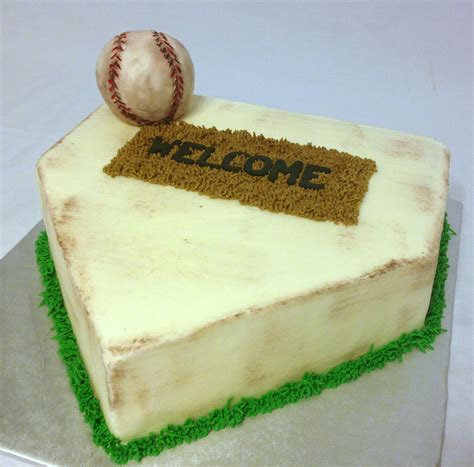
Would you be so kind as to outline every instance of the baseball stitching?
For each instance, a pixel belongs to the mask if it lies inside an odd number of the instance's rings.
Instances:
[[[140,125],[146,125],[156,123],[153,121],[144,119],[133,113],[123,100],[120,94],[117,81],[120,73],[121,67],[120,65],[122,52],[127,41],[127,31],[114,37],[114,39],[111,56],[108,69],[108,79],[109,91],[111,100],[122,115],[126,118]],[[173,119],[180,105],[184,95],[184,82],[180,63],[175,50],[164,33],[153,31],[152,34],[155,42],[158,48],[168,63],[170,70],[170,76],[173,82],[173,94],[171,104],[167,114],[165,120],[169,121]]]
[[[124,117],[135,122],[140,125],[145,125],[155,123],[152,121],[141,118],[133,113],[129,107],[125,103],[122,99],[119,90],[117,81],[121,68],[120,64],[121,60],[121,55],[124,50],[124,46],[127,40],[127,31],[119,35],[115,36],[112,49],[112,53],[108,69],[108,77],[109,91],[111,100],[115,105],[116,107]]]
[[[175,50],[164,33],[153,31],[153,36],[157,46],[169,64],[170,70],[170,75],[173,81],[173,95],[171,104],[166,119],[171,120],[173,119],[183,98],[184,92],[184,85],[181,67],[181,65],[179,61]]]

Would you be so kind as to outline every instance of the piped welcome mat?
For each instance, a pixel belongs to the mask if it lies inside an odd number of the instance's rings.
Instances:
[[[165,450],[203,438],[211,432],[239,425],[248,417],[253,417],[320,394],[325,390],[353,381],[365,373],[380,369],[390,362],[402,361],[404,354],[416,349],[425,352],[433,349],[433,344],[437,336],[443,332],[442,324],[443,312],[445,308],[445,285],[449,267],[447,253],[449,240],[454,232],[445,218],[441,240],[436,272],[429,308],[423,328],[402,335],[397,339],[380,348],[374,349],[356,359],[341,364],[322,374],[306,373],[300,380],[289,382],[257,398],[243,398],[237,401],[230,399],[225,406],[214,410],[207,415],[196,419],[188,419],[183,425],[171,425],[160,431],[124,444],[110,432],[107,426],[98,400],[95,396],[74,335],[65,307],[50,250],[46,233],[42,231],[36,242],[36,257],[44,289],[41,304],[48,308],[48,315],[52,320],[55,333],[53,337],[58,343],[58,352],[66,367],[72,390],[76,396],[80,410],[91,429],[93,442],[102,448],[116,464],[124,464],[132,460],[139,461],[148,456],[156,456]]]
[[[278,140],[240,130],[222,130],[197,126],[181,121],[171,123],[143,126],[131,140],[118,150],[117,154],[103,170],[112,177],[125,176],[156,184],[168,185],[216,198],[238,200],[241,204],[254,206],[274,212],[281,212],[320,221],[328,220],[340,224],[357,225],[360,205],[367,191],[370,178],[377,171],[375,161],[340,151],[310,144],[302,145],[282,139]]]

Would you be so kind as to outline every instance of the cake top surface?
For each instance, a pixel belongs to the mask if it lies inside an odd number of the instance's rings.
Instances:
[[[357,226],[317,221],[243,205],[233,200],[216,199],[169,186],[152,184],[126,177],[111,178],[101,170],[139,129],[120,121],[103,105],[46,153],[37,164],[43,197],[72,279],[102,346],[118,358],[137,346],[169,342],[199,331],[218,321],[351,281],[369,277],[415,259],[436,257],[447,195],[449,153],[443,145],[428,138],[325,118],[291,113],[252,105],[199,96],[194,96],[184,120],[188,123],[221,129],[242,129],[269,137],[302,144],[311,143],[371,159],[377,163],[377,171],[372,177],[361,205]]]

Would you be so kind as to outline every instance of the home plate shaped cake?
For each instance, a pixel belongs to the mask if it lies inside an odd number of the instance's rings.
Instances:
[[[448,182],[449,153],[443,145],[428,138],[339,121],[194,95],[189,111],[180,122],[137,128],[120,121],[103,105],[39,159],[37,169],[46,229],[67,312],[94,391],[110,431],[124,443],[207,414],[243,398],[257,398],[289,382],[301,380],[305,374],[323,373],[423,326],[430,301],[443,226]]]

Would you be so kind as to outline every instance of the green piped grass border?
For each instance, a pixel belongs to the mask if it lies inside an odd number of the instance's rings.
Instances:
[[[95,396],[66,311],[50,250],[46,232],[41,232],[36,242],[36,255],[43,286],[41,306],[46,306],[55,332],[54,338],[58,343],[58,352],[66,367],[71,386],[85,420],[90,425],[94,444],[102,447],[115,463],[124,464],[132,460],[139,461],[148,456],[156,456],[166,449],[203,438],[211,432],[239,425],[248,417],[252,417],[262,413],[268,413],[289,404],[321,394],[323,390],[336,387],[354,380],[363,374],[382,368],[389,362],[402,361],[404,354],[416,349],[425,352],[433,349],[433,344],[437,336],[445,331],[442,327],[442,319],[445,306],[445,284],[449,267],[447,253],[449,240],[454,233],[445,216],[436,273],[429,308],[424,325],[421,329],[402,335],[397,339],[378,349],[374,349],[354,360],[345,362],[322,374],[306,373],[302,379],[288,383],[257,398],[243,398],[234,404],[231,399],[224,407],[214,410],[207,415],[196,419],[189,419],[182,425],[170,425],[157,433],[133,440],[125,444],[112,434],[107,426],[97,398]]]

